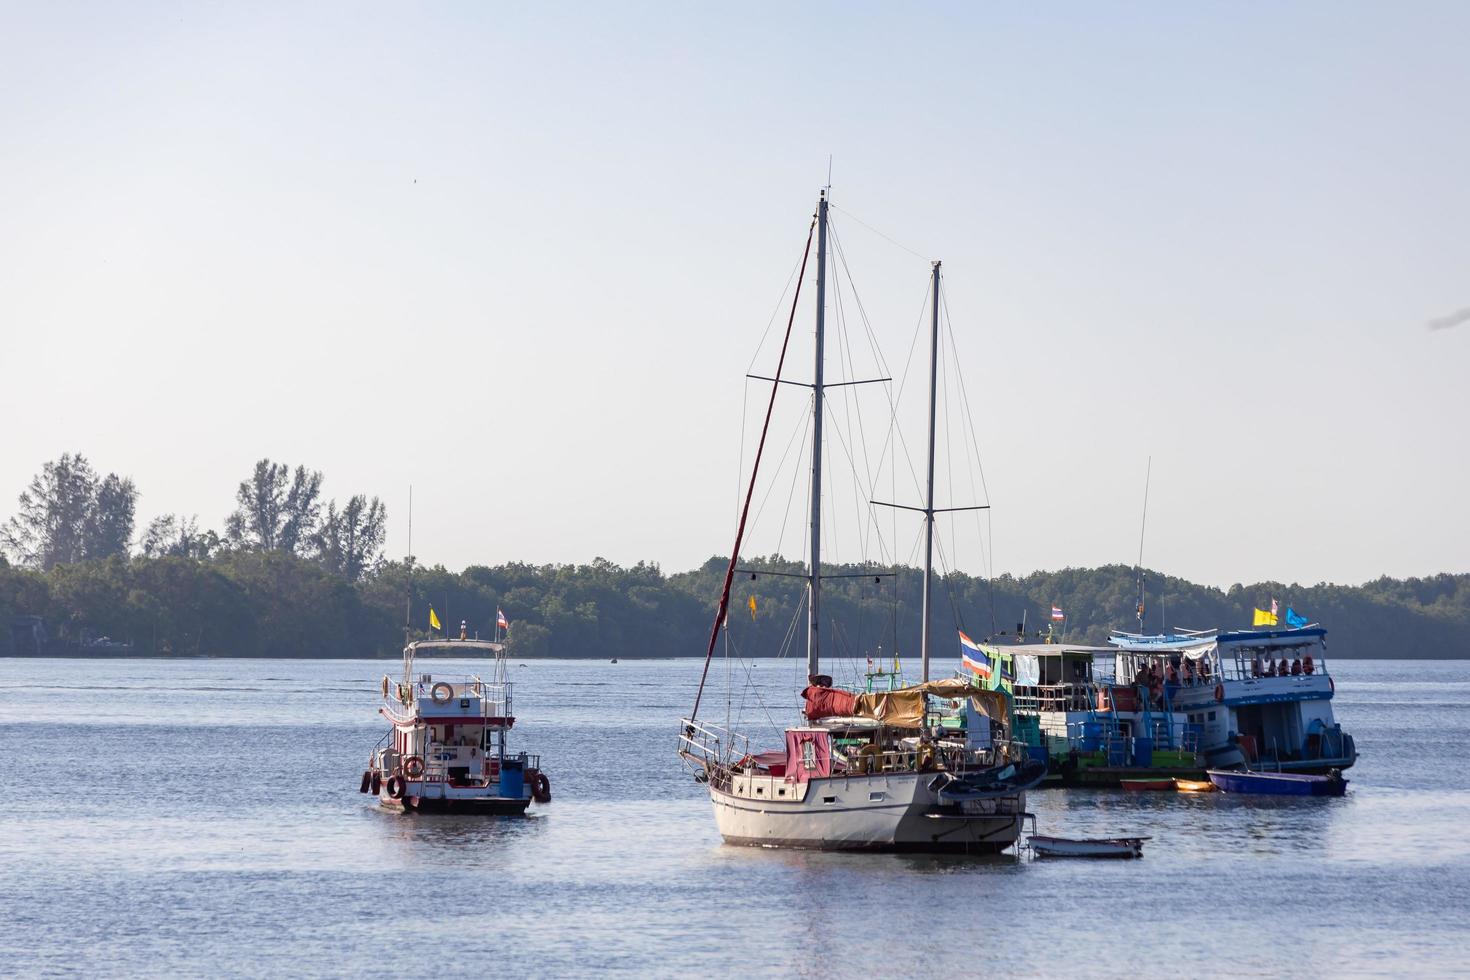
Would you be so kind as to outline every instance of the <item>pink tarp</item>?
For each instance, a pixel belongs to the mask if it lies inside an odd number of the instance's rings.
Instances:
[[[787,752],[786,777],[797,782],[804,782],[811,778],[828,777],[831,773],[831,751],[829,734],[823,730],[799,730],[788,730],[786,734]]]

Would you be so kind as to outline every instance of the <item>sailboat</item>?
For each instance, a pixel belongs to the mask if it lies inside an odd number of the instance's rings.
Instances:
[[[1010,740],[1008,702],[1003,692],[980,689],[964,678],[929,680],[930,624],[934,516],[944,510],[934,508],[935,413],[940,301],[940,262],[933,263],[927,499],[922,511],[926,524],[919,684],[859,693],[840,689],[821,670],[821,551],[824,322],[827,285],[829,200],[824,189],[813,217],[779,360],[753,465],[706,655],[705,670],[691,715],[683,720],[678,753],[708,791],[720,835],[729,844],[806,849],[996,853],[1017,842],[1025,816],[1025,791],[1044,778],[1045,764],[1029,760],[1023,748]],[[814,232],[817,239],[815,353],[811,427],[812,436],[810,537],[806,584],[808,624],[804,724],[786,729],[782,746],[754,753],[746,735],[698,719],[709,667],[729,610],[731,588],[790,339]],[[936,724],[930,697],[952,699],[966,705],[967,728],[962,738]]]

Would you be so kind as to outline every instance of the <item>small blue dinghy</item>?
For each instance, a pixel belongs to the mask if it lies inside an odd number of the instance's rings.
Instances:
[[[1327,775],[1221,770],[1207,770],[1208,777],[1216,787],[1227,793],[1264,795],[1337,797],[1345,794],[1348,782],[1336,769]]]

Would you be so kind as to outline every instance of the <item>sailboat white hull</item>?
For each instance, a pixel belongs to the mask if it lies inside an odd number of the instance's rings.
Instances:
[[[796,799],[771,799],[772,787],[780,780],[743,780],[737,776],[727,791],[709,788],[718,828],[727,844],[810,849],[988,853],[1001,851],[1017,841],[1025,808],[1024,792],[994,798],[957,802],[943,799],[931,787],[935,772],[898,772],[811,779]]]

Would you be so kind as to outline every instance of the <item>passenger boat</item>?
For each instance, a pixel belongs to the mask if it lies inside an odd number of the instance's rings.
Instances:
[[[781,376],[814,233],[817,239],[815,354],[811,401],[810,535],[806,581],[808,683],[803,692],[805,723],[786,729],[783,745],[752,753],[745,735],[698,719],[711,659],[728,620],[731,586],[738,562],[765,441],[757,451],[706,654],[705,670],[690,716],[682,720],[678,753],[708,791],[719,833],[728,844],[839,850],[997,852],[1017,842],[1025,813],[1025,792],[1045,775],[1045,765],[1025,758],[1024,748],[1011,743],[1004,694],[980,689],[961,678],[929,681],[929,621],[934,514],[935,402],[940,310],[940,263],[933,263],[929,380],[929,479],[926,506],[910,508],[925,515],[925,557],[920,648],[922,683],[859,693],[841,689],[820,671],[820,643],[826,629],[821,612],[822,582],[821,541],[824,393],[824,320],[827,302],[828,198],[823,191],[810,230],[775,376],[764,420],[768,429],[780,384],[787,383]],[[958,700],[976,724],[961,731],[940,729],[930,698]]]
[[[1206,631],[1156,636],[1115,632],[1108,647],[1049,643],[979,645],[985,655],[1013,674],[1016,735],[1049,761],[1052,777],[1065,785],[1119,785],[1122,780],[1165,778],[1204,781],[1206,769],[1236,767],[1316,773],[1351,767],[1357,756],[1354,741],[1334,719],[1331,702],[1336,689],[1325,660],[1325,629],[1314,626],[1293,629]],[[1264,658],[1285,659],[1288,669],[1260,667]],[[1147,683],[1150,670],[1158,681]]]
[[[1032,835],[1027,837],[1027,843],[1038,857],[1075,857],[1124,859],[1141,858],[1143,843],[1149,837],[1130,837],[1073,839],[1039,835]]]
[[[1114,672],[1116,690],[1160,703],[1213,770],[1240,767],[1273,771],[1321,774],[1351,767],[1358,757],[1354,740],[1334,718],[1332,703],[1336,687],[1326,664],[1325,629],[1314,625],[1304,627],[1196,632],[1167,635],[1114,634],[1110,641],[1118,650]],[[1151,667],[1179,678],[1150,691],[1132,682]]]
[[[1348,782],[1336,771],[1325,775],[1313,774],[1243,771],[1231,770],[1209,770],[1210,781],[1223,792],[1237,794],[1296,796],[1339,797],[1345,794]]]
[[[531,802],[550,802],[550,780],[540,769],[539,755],[510,751],[507,738],[514,724],[511,683],[507,678],[504,645],[489,641],[464,639],[411,642],[405,647],[402,680],[382,679],[380,712],[392,727],[372,753],[368,770],[362,776],[361,791],[376,795],[383,806],[410,812],[442,812],[523,815]],[[451,680],[414,672],[415,656],[419,654],[448,656],[491,656],[494,669],[490,681],[474,676]]]

